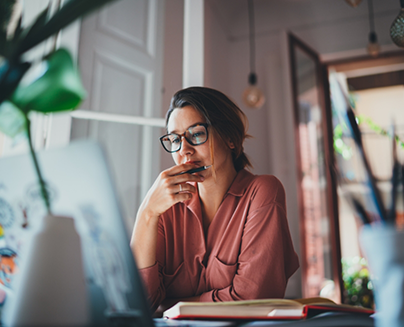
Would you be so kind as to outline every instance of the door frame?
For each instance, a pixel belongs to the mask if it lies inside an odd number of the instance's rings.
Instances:
[[[335,295],[343,303],[344,286],[342,278],[341,249],[337,190],[338,184],[335,168],[335,157],[333,147],[332,113],[329,80],[329,71],[331,67],[336,68],[337,66],[337,71],[347,71],[357,69],[375,68],[391,64],[400,63],[404,62],[404,51],[400,49],[386,53],[382,53],[376,58],[372,57],[368,55],[334,60],[322,60],[317,52],[289,31],[288,35],[289,57],[291,72],[294,117],[296,165],[298,180],[300,181],[302,177],[300,151],[298,129],[298,120],[297,81],[295,74],[296,70],[295,59],[295,47],[297,47],[305,53],[315,61],[317,73],[319,93],[319,102],[321,107],[323,120],[322,126],[324,139],[324,150],[326,167],[327,191],[327,203],[329,211],[329,217],[332,269],[332,274],[335,287]],[[300,223],[301,257],[306,258],[305,233],[305,228],[303,223],[304,215],[303,198],[302,187],[298,184],[299,219]],[[304,298],[306,292],[305,287],[307,284],[307,270],[306,259],[302,260],[302,289]]]
[[[369,68],[378,72],[374,73],[370,72],[362,75],[358,72],[358,76],[364,76],[373,77],[377,75],[391,78],[395,81],[378,80],[373,87],[381,87],[385,86],[398,85],[397,80],[404,80],[404,74],[392,74],[395,72],[400,72],[404,71],[404,50],[399,50],[383,53],[376,58],[369,55],[347,58],[336,60],[322,61],[320,67],[322,76],[324,103],[326,120],[327,140],[329,153],[327,155],[331,167],[336,167],[333,146],[332,109],[330,92],[329,77],[331,70],[335,70],[338,72],[357,71],[359,72]],[[341,301],[344,302],[344,285],[342,281],[341,252],[341,233],[339,223],[338,196],[337,192],[338,182],[334,168],[330,172],[333,181],[330,193],[332,197],[333,211],[335,216],[334,220],[334,231],[333,235],[338,238],[334,241],[339,247],[336,253],[336,258],[333,259],[338,265],[340,280]],[[398,70],[388,69],[386,73],[381,67],[391,65]],[[400,64],[403,67],[399,68]]]
[[[288,33],[289,50],[291,73],[294,119],[294,125],[297,171],[298,181],[302,180],[301,162],[299,142],[299,126],[298,113],[299,105],[297,99],[298,95],[295,59],[296,54],[295,47],[297,47],[314,60],[316,67],[317,82],[319,91],[319,102],[323,119],[322,128],[324,142],[325,166],[327,185],[327,200],[329,217],[331,256],[332,276],[334,284],[335,298],[342,302],[343,289],[340,240],[339,227],[336,177],[332,168],[334,162],[332,122],[329,91],[328,76],[328,67],[321,62],[319,54],[294,35],[292,33]],[[303,192],[299,182],[298,187],[299,213],[300,231],[302,266],[302,285],[303,297],[306,297],[307,291],[306,287],[308,278],[307,271],[307,264],[306,260],[307,252],[305,241],[306,232],[304,222]]]

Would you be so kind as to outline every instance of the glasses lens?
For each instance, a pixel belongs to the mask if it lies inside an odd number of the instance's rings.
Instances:
[[[181,142],[181,138],[179,135],[175,134],[170,134],[168,135],[162,139],[162,143],[166,150],[170,152],[174,152],[178,150],[180,147]]]
[[[178,151],[181,147],[182,135],[184,135],[187,141],[192,145],[199,145],[204,143],[207,141],[208,135],[207,128],[203,125],[197,125],[190,128],[183,134],[179,135],[174,133],[166,135],[160,138],[162,144],[165,149],[169,152],[174,152]]]
[[[201,125],[197,125],[192,127],[187,130],[186,136],[187,140],[191,142],[191,144],[196,145],[203,144],[207,139],[207,131],[205,126]]]

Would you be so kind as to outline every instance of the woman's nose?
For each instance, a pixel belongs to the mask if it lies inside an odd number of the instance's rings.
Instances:
[[[194,151],[193,147],[185,138],[185,136],[182,136],[181,139],[182,144],[181,145],[180,154],[183,155],[191,153]]]

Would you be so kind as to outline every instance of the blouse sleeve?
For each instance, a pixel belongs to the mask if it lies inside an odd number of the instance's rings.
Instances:
[[[288,279],[299,267],[298,258],[294,250],[286,217],[285,194],[282,184],[275,178],[270,183],[266,183],[253,195],[250,204],[250,210],[245,221],[239,257],[237,264],[237,270],[230,285],[222,289],[215,289],[202,294],[200,298],[201,301],[226,301],[267,298],[283,298]]]
[[[159,223],[157,250],[157,261],[153,266],[141,269],[139,271],[141,277],[147,294],[151,310],[153,312],[157,309],[161,302],[161,301],[165,299],[166,295],[162,274],[163,265],[161,260],[165,257],[158,254],[165,254],[164,230],[163,225]]]

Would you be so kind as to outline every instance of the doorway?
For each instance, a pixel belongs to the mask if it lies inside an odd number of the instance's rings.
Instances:
[[[293,35],[289,33],[289,47],[293,96],[298,183],[303,297],[322,296],[344,303],[359,304],[370,307],[373,301],[369,274],[358,244],[358,236],[359,226],[351,208],[346,202],[343,194],[347,192],[366,195],[361,178],[361,169],[358,157],[354,155],[354,145],[352,140],[338,134],[338,121],[333,114],[330,93],[329,77],[331,73],[337,74],[347,88],[351,88],[351,100],[363,122],[360,126],[368,151],[372,156],[372,167],[378,175],[378,186],[384,190],[384,194],[388,195],[391,175],[391,142],[386,135],[391,124],[391,115],[395,116],[396,132],[404,139],[404,110],[400,109],[404,99],[404,59],[403,50],[384,54],[376,58],[368,56],[361,58],[329,62],[322,62],[317,52]],[[337,182],[336,165],[346,173],[344,188]],[[386,99],[399,99],[394,106],[387,103]],[[352,272],[352,266],[357,270],[346,279],[347,271]],[[359,280],[354,278],[354,274],[367,276]],[[369,104],[375,105],[375,109],[370,109]],[[380,110],[388,106],[390,110]],[[367,287],[360,289],[359,284]],[[338,151],[337,145],[342,143]]]
[[[359,124],[364,145],[365,152],[387,209],[390,205],[391,180],[393,163],[393,142],[391,137],[394,124],[394,132],[398,137],[400,141],[394,142],[400,163],[404,158],[402,149],[404,134],[404,57],[402,51],[383,55],[378,58],[361,58],[338,62],[330,62],[326,64],[328,73],[337,75],[338,79],[349,92],[349,98]],[[370,271],[360,248],[358,238],[362,224],[355,215],[350,200],[354,197],[362,203],[368,212],[374,211],[368,200],[369,191],[364,180],[363,168],[353,140],[345,136],[341,128],[340,122],[333,113],[332,126],[335,164],[338,168],[341,180],[337,187],[338,218],[339,224],[343,283],[342,302],[349,304],[360,305],[367,307],[373,307],[373,297]],[[398,223],[402,223],[403,207],[402,196],[398,196],[397,206],[398,212]],[[331,98],[329,108],[333,107]]]
[[[324,68],[317,53],[303,42],[293,35],[289,33],[289,46],[293,97],[295,142],[297,163],[297,181],[299,204],[300,245],[301,249],[300,259],[302,271],[302,289],[303,297],[313,297],[320,296],[329,298],[337,302],[341,301],[342,282],[341,277],[339,231],[335,192],[336,188],[335,181],[328,167],[333,155],[330,126],[330,116],[326,106],[325,95],[328,90]]]

